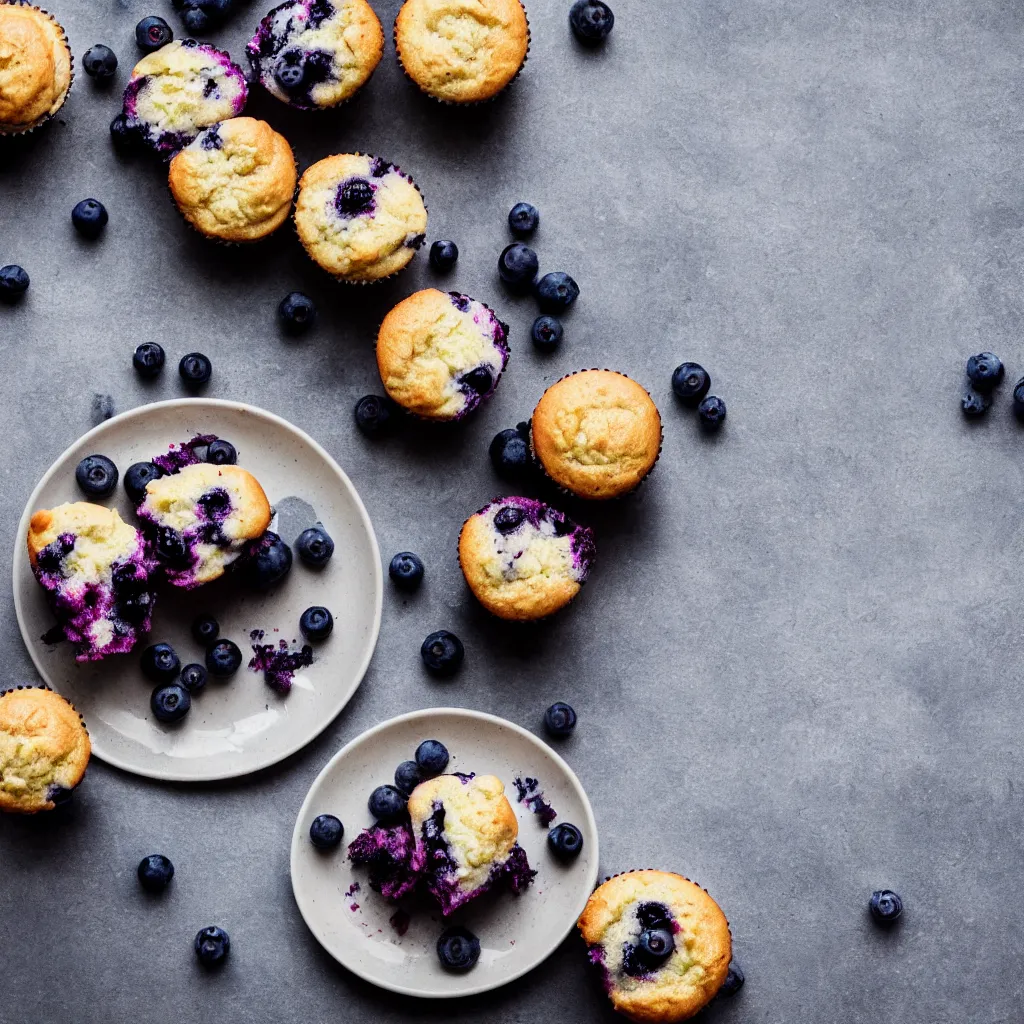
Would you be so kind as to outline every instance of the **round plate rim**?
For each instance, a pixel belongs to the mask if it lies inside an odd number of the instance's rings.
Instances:
[[[141,770],[120,757],[98,749],[94,737],[92,754],[105,763],[139,777],[171,782],[204,783],[244,777],[277,764],[301,750],[319,736],[337,717],[359,689],[376,648],[382,619],[383,581],[379,544],[367,510],[355,486],[339,464],[321,444],[300,428],[274,413],[248,403],[212,398],[177,398],[138,406],[103,421],[69,444],[51,464],[30,494],[18,525],[12,560],[12,586],[16,617],[22,640],[39,676],[49,685],[41,660],[27,636],[27,623],[19,591],[19,560],[31,515],[39,495],[56,473],[58,467],[73,450],[89,439],[103,434],[112,427],[144,416],[154,411],[182,407],[207,407],[245,413],[268,422],[292,435],[312,448],[325,462],[352,497],[371,543],[375,598],[372,638],[357,673],[355,686],[325,718],[319,730],[259,766],[238,771],[219,772],[201,777],[171,770]]]
[[[596,886],[599,870],[599,839],[596,821],[589,798],[577,775],[560,754],[533,733],[518,724],[489,713],[467,708],[439,707],[423,709],[398,715],[366,730],[348,742],[330,758],[310,785],[298,813],[293,831],[289,864],[289,873],[295,902],[307,927],[320,945],[339,963],[354,974],[378,988],[423,999],[451,999],[478,995],[504,986],[525,975],[545,961],[569,935]],[[383,982],[346,962],[322,941],[310,921],[298,892],[296,882],[296,866],[300,851],[309,841],[301,826],[321,779],[349,752],[385,730],[408,722],[440,715],[460,717],[509,729],[549,755],[563,771],[580,799],[590,833],[594,838],[591,877],[587,880],[586,897],[571,922],[544,956],[511,975],[500,980],[481,983],[469,989],[453,993],[418,989],[396,983]]]

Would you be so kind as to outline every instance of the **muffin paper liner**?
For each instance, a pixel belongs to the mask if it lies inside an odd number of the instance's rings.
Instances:
[[[659,444],[656,458],[640,480],[629,490],[608,498],[593,497],[573,491],[552,478],[548,473],[535,449],[533,437],[533,414],[531,414],[530,423],[529,445],[531,457],[543,475],[544,479],[565,496],[578,500],[606,504],[622,500],[637,492],[653,471],[662,454],[664,438],[664,426],[661,414],[648,390],[644,389],[658,413],[659,423]],[[597,370],[614,373],[642,386],[623,372],[600,367],[592,367],[566,374],[547,388],[544,393],[552,387],[564,380],[582,373]]]
[[[68,54],[69,62],[69,78],[68,85],[60,104],[57,109],[45,115],[32,124],[24,126],[6,126],[0,122],[0,137],[24,136],[33,132],[47,123],[59,114],[61,110],[66,103],[75,81],[75,68],[73,54],[64,28],[51,13],[39,7],[20,0],[0,0],[0,5],[27,7],[47,17],[59,30],[61,39]]]
[[[431,99],[443,105],[456,108],[462,108],[486,105],[493,102],[505,92],[520,76],[528,60],[532,38],[528,16],[525,5],[519,0],[527,25],[527,47],[522,61],[516,72],[500,90],[488,98],[479,100],[455,101],[439,97],[428,91],[410,75],[401,59],[401,52],[397,36],[397,18],[392,30],[392,36],[398,63],[404,75],[418,90]]]

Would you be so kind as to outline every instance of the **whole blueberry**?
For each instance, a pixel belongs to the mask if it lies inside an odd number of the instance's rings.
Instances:
[[[125,154],[139,152],[142,147],[142,136],[138,126],[123,112],[114,117],[110,123],[109,129],[112,142],[118,151]]]
[[[211,615],[204,613],[197,616],[192,622],[191,631],[193,638],[204,648],[208,647],[215,642],[219,635],[220,629],[218,621]]]
[[[216,25],[222,24],[230,15],[234,9],[236,0],[197,0],[198,7],[204,11]]]
[[[494,379],[491,370],[487,367],[481,366],[473,369],[466,373],[459,379],[459,383],[480,395],[485,395],[494,387]]]
[[[233,465],[237,463],[237,451],[231,443],[222,439],[217,439],[208,444],[205,462],[215,465]]]
[[[209,926],[197,932],[194,942],[194,949],[197,957],[202,965],[206,967],[214,967],[220,965],[226,958],[230,950],[230,937],[221,927]]]
[[[493,438],[489,446],[489,456],[495,470],[500,477],[512,481],[521,481],[527,479],[532,473],[534,468],[530,455],[528,433],[517,429],[510,428],[501,431]]]
[[[671,381],[673,392],[684,404],[692,408],[696,407],[709,391],[711,384],[711,377],[702,366],[694,362],[684,362],[674,370]]]
[[[527,202],[520,202],[513,206],[508,215],[508,223],[513,234],[519,238],[529,237],[536,231],[539,225],[540,216],[537,208]]]
[[[577,715],[571,706],[563,702],[556,702],[547,709],[544,716],[544,723],[546,731],[551,735],[557,737],[565,737],[571,735],[577,725]]]
[[[210,18],[206,11],[196,5],[187,9],[184,13],[182,19],[186,29],[190,34],[197,35],[201,35],[207,32],[210,27]]]
[[[424,780],[418,764],[414,761],[404,761],[398,765],[395,771],[394,780],[396,788],[407,796]]]
[[[134,505],[139,505],[145,499],[147,486],[151,482],[161,477],[163,474],[159,467],[149,462],[139,462],[131,465],[126,471],[123,482],[125,490]]]
[[[159,49],[173,40],[173,33],[167,22],[158,16],[147,16],[138,22],[135,28],[135,38],[139,48],[148,53]]]
[[[901,916],[903,909],[901,897],[896,893],[890,890],[881,890],[873,892],[869,902],[870,914],[877,923],[888,925],[894,923]]]
[[[0,300],[7,302],[12,302],[16,300],[26,292],[30,283],[29,275],[21,266],[12,264],[0,267]]]
[[[207,671],[205,667],[197,663],[190,663],[183,668],[179,676],[179,683],[191,694],[197,694],[205,688],[207,681]]]
[[[459,256],[459,251],[455,242],[448,240],[438,240],[433,242],[429,251],[429,262],[434,269],[440,272],[449,272],[455,265]]]
[[[323,850],[336,848],[340,844],[344,831],[343,823],[336,816],[329,814],[321,814],[316,817],[311,824],[309,833],[312,844],[317,848]]]
[[[570,9],[569,21],[572,32],[581,43],[590,46],[599,45],[610,33],[614,24],[614,14],[607,4],[599,0],[577,0]]]
[[[171,645],[164,643],[157,643],[146,648],[142,653],[140,660],[140,666],[144,676],[148,679],[155,682],[170,682],[177,677],[181,669],[180,659]]]
[[[240,649],[233,641],[222,638],[208,648],[205,655],[205,663],[210,674],[216,678],[228,678],[237,672],[242,662],[242,657]]]
[[[1021,378],[1015,385],[1013,393],[1013,405],[1015,414],[1019,417],[1024,418],[1024,378]]]
[[[137,868],[137,876],[140,884],[146,891],[154,893],[163,891],[168,886],[174,875],[175,869],[170,859],[160,853],[143,857]]]
[[[420,743],[415,753],[415,760],[424,777],[432,777],[442,774],[447,767],[450,759],[449,751],[439,740],[429,739]]]
[[[569,823],[561,823],[553,828],[548,832],[547,841],[549,849],[556,858],[563,861],[575,860],[582,850],[584,841],[582,833],[576,826]]]
[[[81,490],[89,497],[105,497],[110,495],[114,490],[118,481],[118,471],[116,465],[107,456],[95,454],[83,458],[76,467],[75,475],[76,481]]]
[[[544,352],[552,352],[557,349],[562,340],[564,329],[560,321],[554,317],[545,314],[538,317],[534,322],[531,329],[531,340],[537,349]]]
[[[536,253],[522,242],[514,242],[505,248],[500,255],[498,263],[498,271],[500,279],[513,290],[525,292],[531,287],[539,268],[539,261]]]
[[[181,721],[189,712],[191,705],[191,697],[188,690],[178,683],[173,683],[168,685],[155,688],[151,696],[150,705],[154,715],[159,721],[166,723],[175,723]]]
[[[333,632],[334,622],[332,614],[325,606],[311,606],[302,613],[299,624],[300,631],[309,640],[324,640]]]
[[[73,226],[78,233],[89,240],[98,238],[109,219],[107,211],[103,204],[94,198],[88,198],[81,201],[73,208],[71,216]]]
[[[708,395],[699,404],[697,409],[700,424],[703,429],[710,432],[718,431],[726,419],[726,406],[723,400],[714,395]]]
[[[457,972],[469,971],[479,960],[481,948],[479,940],[471,931],[461,926],[454,926],[447,929],[439,936],[436,946],[438,958],[445,969]]]
[[[290,547],[275,533],[268,531],[255,543],[244,571],[249,584],[259,590],[266,590],[282,580],[291,569],[293,557]]]
[[[552,272],[539,279],[535,286],[535,294],[542,310],[549,313],[557,313],[568,309],[576,300],[580,293],[579,287],[573,278],[564,272]]]
[[[391,404],[389,399],[373,395],[366,395],[359,399],[355,405],[354,414],[357,427],[366,437],[375,437],[381,435],[388,429],[391,419]]]
[[[457,636],[446,630],[439,630],[428,635],[421,646],[421,656],[427,670],[435,676],[444,677],[453,675],[460,667],[464,659],[464,646]]]
[[[397,822],[405,815],[407,808],[407,797],[395,787],[390,785],[382,785],[373,790],[368,801],[368,808],[375,819],[383,824],[389,824]]]
[[[675,946],[673,934],[669,929],[651,928],[643,930],[637,939],[637,954],[642,961],[653,967],[663,963],[674,952]]]
[[[316,318],[316,307],[312,299],[303,293],[294,291],[284,297],[278,306],[277,315],[282,328],[289,334],[296,336],[304,333],[312,327]]]
[[[991,396],[987,393],[970,390],[963,395],[961,402],[961,408],[964,415],[969,418],[979,417],[987,413],[991,405]],[[1016,404],[1016,390],[1014,396]]]
[[[83,68],[86,74],[97,81],[107,81],[114,77],[118,64],[116,54],[107,45],[97,44],[88,49],[83,56],[82,61]]]
[[[983,391],[990,390],[1001,382],[1005,374],[1004,366],[998,357],[990,352],[984,352],[970,357],[967,362],[967,375],[976,390]]]
[[[318,524],[303,531],[296,540],[295,546],[301,560],[307,565],[318,568],[324,566],[332,557],[335,546],[333,540],[322,525]]]
[[[193,388],[199,387],[208,383],[212,375],[212,364],[208,357],[201,353],[193,352],[183,356],[179,362],[179,374],[186,387]]]
[[[745,976],[740,966],[734,961],[730,963],[726,979],[719,990],[720,994],[726,997],[730,997],[736,995],[743,986],[745,981]]]
[[[389,575],[395,586],[402,590],[411,592],[418,589],[423,579],[425,570],[423,561],[415,553],[406,551],[398,553],[393,557],[389,565]]]
[[[133,355],[133,366],[141,378],[153,378],[160,374],[165,364],[166,357],[163,347],[155,342],[143,342],[135,348]]]
[[[369,212],[373,206],[374,200],[374,187],[365,178],[353,178],[342,185],[337,194],[336,201],[336,207],[342,215],[355,216]]]

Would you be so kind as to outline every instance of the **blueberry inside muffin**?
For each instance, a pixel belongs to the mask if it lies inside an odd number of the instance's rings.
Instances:
[[[73,645],[78,662],[98,661],[111,654],[128,653],[150,628],[154,598],[152,581],[155,565],[138,530],[122,521],[117,511],[81,501],[34,512],[27,537],[29,560],[36,578],[47,593],[63,636]]]

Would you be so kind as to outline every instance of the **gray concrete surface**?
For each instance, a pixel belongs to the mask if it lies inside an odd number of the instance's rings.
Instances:
[[[176,356],[198,347],[215,361],[211,394],[255,403],[291,419],[328,446],[362,490],[386,557],[410,547],[426,558],[429,582],[412,600],[387,592],[379,649],[357,698],[319,740],[278,768],[236,784],[189,787],[146,783],[95,763],[70,820],[0,822],[0,1019],[6,1024],[214,1021],[571,1022],[611,1020],[572,940],[523,981],[490,996],[449,1005],[420,1004],[373,990],[336,966],[306,931],[289,893],[287,850],[295,813],[311,780],[341,743],[395,712],[449,703],[490,710],[533,728],[552,699],[571,700],[581,721],[565,752],[590,792],[601,828],[603,872],[662,865],[699,879],[727,910],[748,982],[740,997],[705,1013],[716,1022],[1001,1022],[1021,1019],[1022,726],[1020,619],[1024,445],[1005,385],[987,421],[969,426],[957,407],[966,355],[990,347],[1020,376],[1024,218],[1021,115],[1024,8],[1011,0],[848,0],[615,0],[618,27],[603,52],[581,52],[566,29],[567,0],[533,0],[533,45],[526,74],[500,102],[466,112],[433,107],[400,77],[391,49],[364,95],[338,113],[303,117],[257,95],[250,109],[287,133],[304,165],[335,150],[370,149],[412,171],[430,201],[430,238],[453,236],[464,254],[450,284],[495,304],[513,326],[513,360],[495,398],[465,429],[367,442],[351,424],[354,399],[376,388],[373,330],[393,301],[436,280],[422,257],[399,280],[374,290],[338,289],[307,261],[290,233],[252,252],[210,248],[182,226],[155,171],[114,157],[106,133],[118,100],[81,76],[59,122],[22,145],[0,148],[0,262],[22,262],[34,280],[26,302],[0,311],[0,356],[5,444],[0,491],[2,573],[8,574],[15,522],[37,477],[91,422],[95,395],[110,395],[117,410],[180,394],[173,372],[148,388],[130,370],[133,344],[156,338]],[[588,515],[598,533],[599,569],[575,608],[543,626],[517,630],[488,621],[467,595],[452,553],[463,516],[502,489],[485,455],[492,433],[527,416],[546,385],[565,372],[597,364],[622,369],[648,385],[665,414],[665,447],[658,469],[636,499]],[[542,360],[526,341],[533,304],[505,296],[493,273],[510,205],[523,198],[542,208],[541,265],[571,271],[583,288],[559,354]],[[77,57],[97,40],[118,50],[125,82],[144,0],[58,0]],[[686,357],[704,362],[730,409],[724,434],[709,442],[670,397],[670,370]],[[421,637],[438,626],[456,629],[468,647],[465,670],[450,684],[427,680],[417,658]],[[317,332],[297,343],[279,337],[272,314],[281,295],[299,286],[321,303]],[[228,970],[208,978],[194,969],[188,941],[211,918],[230,930],[235,945]],[[140,855],[163,849],[179,866],[172,893],[157,905],[142,897],[132,875]],[[74,202],[92,194],[108,204],[112,223],[97,245],[75,238],[68,217]],[[866,898],[876,886],[897,887],[907,902],[903,927],[883,935],[867,921]],[[33,677],[6,594],[0,634],[6,683]],[[263,9],[249,5],[214,39],[237,53]],[[388,26],[399,0],[373,0]]]

